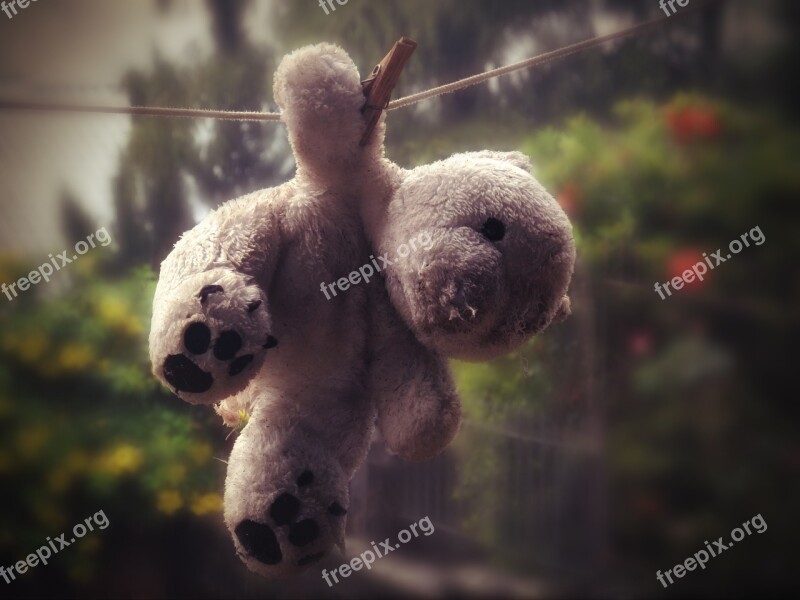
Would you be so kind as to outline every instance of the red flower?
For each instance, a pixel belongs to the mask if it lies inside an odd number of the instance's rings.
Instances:
[[[680,109],[668,108],[665,113],[665,120],[675,140],[681,144],[686,144],[696,140],[708,140],[716,138],[720,134],[721,126],[717,114],[709,108],[697,107],[686,107]]]
[[[675,277],[683,277],[684,272],[690,271],[695,264],[704,261],[701,250],[694,248],[688,247],[680,249],[668,257],[666,264],[666,272],[669,281]],[[691,282],[684,280],[683,289],[697,289],[701,281],[693,274],[690,276]]]
[[[557,201],[570,218],[576,218],[580,212],[581,204],[581,193],[578,187],[572,183],[567,183],[557,196]]]
[[[653,341],[652,335],[648,331],[640,330],[632,333],[628,340],[631,353],[637,356],[648,355],[652,349]]]

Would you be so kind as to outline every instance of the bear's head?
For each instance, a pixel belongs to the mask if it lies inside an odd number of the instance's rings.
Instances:
[[[392,302],[422,342],[445,356],[473,360],[486,360],[511,351],[533,335],[569,314],[569,300],[566,294],[574,268],[575,250],[571,224],[558,204],[529,172],[530,162],[522,153],[479,152],[458,155],[408,172],[388,206],[380,249],[389,253],[423,234],[428,243],[413,249],[386,270],[387,285]]]

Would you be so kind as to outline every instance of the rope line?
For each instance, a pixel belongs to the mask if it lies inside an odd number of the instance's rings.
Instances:
[[[709,0],[691,7],[683,9],[671,17],[661,17],[609,34],[588,39],[508,65],[490,70],[424,91],[391,101],[385,110],[393,110],[411,105],[430,98],[454,92],[513,72],[538,66],[617,40],[639,34],[677,17],[682,17],[701,10],[711,3],[719,0]],[[189,118],[207,118],[240,121],[280,121],[280,113],[270,112],[227,111],[221,110],[139,106],[121,107],[18,100],[0,99],[0,110],[24,110],[58,112],[117,114],[145,116]]]
[[[93,105],[56,103],[22,100],[8,100],[0,99],[0,110],[24,110],[58,112],[117,114],[144,116],[190,118],[210,118],[223,120],[246,121],[280,121],[280,113],[233,111],[202,109],[192,109],[172,107],[158,107],[140,106],[121,107]]]
[[[670,17],[660,17],[616,32],[582,41],[508,65],[490,70],[421,92],[392,101],[388,105],[387,110],[392,110],[410,105],[430,98],[460,90],[506,74],[534,67],[596,47],[612,41],[639,34],[664,23]]]

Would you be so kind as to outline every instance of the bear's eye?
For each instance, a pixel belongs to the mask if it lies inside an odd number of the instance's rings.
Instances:
[[[499,220],[495,218],[488,218],[482,226],[480,230],[480,233],[489,240],[493,242],[499,241],[503,239],[505,234],[505,225]]]

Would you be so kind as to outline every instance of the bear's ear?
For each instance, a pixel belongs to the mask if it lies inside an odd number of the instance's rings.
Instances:
[[[530,172],[532,165],[530,158],[522,152],[516,151],[505,152],[484,150],[484,151],[466,153],[466,156],[477,158],[488,158],[503,161],[518,167],[527,172]]]

